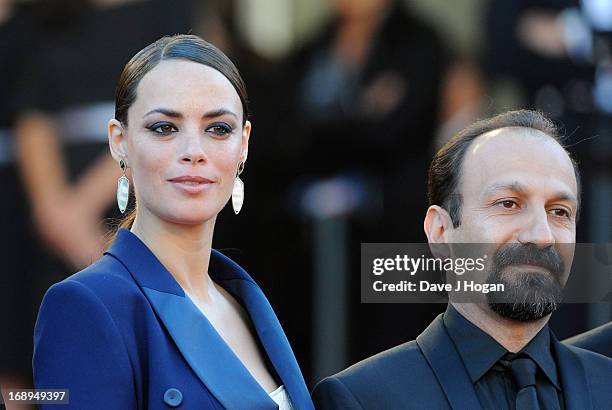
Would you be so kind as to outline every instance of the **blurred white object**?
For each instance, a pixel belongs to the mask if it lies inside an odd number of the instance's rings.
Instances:
[[[582,0],[581,3],[584,14],[589,21],[592,27],[599,31],[612,31],[612,0]]]
[[[607,114],[612,114],[612,67],[607,67],[599,66],[595,75],[594,99],[597,107]]]
[[[283,55],[293,44],[293,10],[294,6],[293,1],[283,0],[238,0],[236,7],[238,26],[245,41],[255,50],[260,54],[270,58],[274,58]]]
[[[575,60],[584,61],[591,61],[593,52],[592,47],[593,39],[591,29],[589,23],[581,10],[577,8],[569,8],[560,13],[558,21],[564,34],[565,45],[568,55]]]
[[[301,206],[302,212],[315,218],[320,219],[332,218],[349,214],[355,211],[360,204],[363,194],[363,190],[358,181],[349,178],[341,177],[320,180],[311,184],[305,189],[301,199]]]

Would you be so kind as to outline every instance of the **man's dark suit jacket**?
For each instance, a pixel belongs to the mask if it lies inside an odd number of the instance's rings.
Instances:
[[[474,387],[455,347],[447,332],[440,314],[417,339],[378,354],[320,382],[312,392],[316,409],[458,409],[476,410],[481,408]],[[551,345],[560,375],[566,410],[609,409],[612,402],[612,360],[596,353],[560,343],[551,332]]]
[[[612,321],[586,332],[564,340],[564,343],[601,354],[612,358]]]

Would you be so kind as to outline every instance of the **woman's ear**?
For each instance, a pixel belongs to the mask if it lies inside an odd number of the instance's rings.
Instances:
[[[433,205],[428,208],[424,222],[424,230],[429,243],[447,243],[452,242],[451,238],[452,232],[454,228],[451,217],[447,211],[441,207],[436,205]]]
[[[127,144],[127,131],[121,122],[115,119],[111,119],[108,124],[108,134],[109,146],[112,157],[118,162],[122,159],[124,160],[128,157]]]
[[[248,119],[243,127],[242,136],[242,141],[240,161],[242,162],[246,162],[248,155],[248,147],[250,135],[252,129],[252,125]]]

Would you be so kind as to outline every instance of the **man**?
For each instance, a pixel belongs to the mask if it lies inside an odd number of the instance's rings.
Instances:
[[[577,335],[565,340],[564,343],[599,353],[612,358],[612,321],[583,333]]]
[[[433,158],[428,179],[429,206],[423,226],[431,246],[439,244],[482,243],[498,248],[489,269],[489,279],[503,283],[509,292],[482,302],[456,303],[452,298],[445,313],[437,317],[417,339],[376,355],[320,382],[313,391],[316,408],[323,409],[608,409],[612,401],[612,360],[592,352],[561,344],[547,326],[551,313],[557,308],[572,260],[576,221],[579,207],[579,185],[577,167],[559,141],[555,126],[540,114],[532,111],[515,111],[473,124],[454,137]],[[524,296],[524,300],[509,299],[507,295]]]

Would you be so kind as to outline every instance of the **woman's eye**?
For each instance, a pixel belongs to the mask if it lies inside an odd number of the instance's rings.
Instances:
[[[212,132],[214,134],[218,136],[225,136],[232,133],[232,128],[226,124],[214,124],[209,127],[208,127],[206,131],[208,132]]]
[[[171,133],[174,132],[178,131],[176,127],[171,124],[167,123],[156,123],[147,128],[153,132],[166,135]]]

